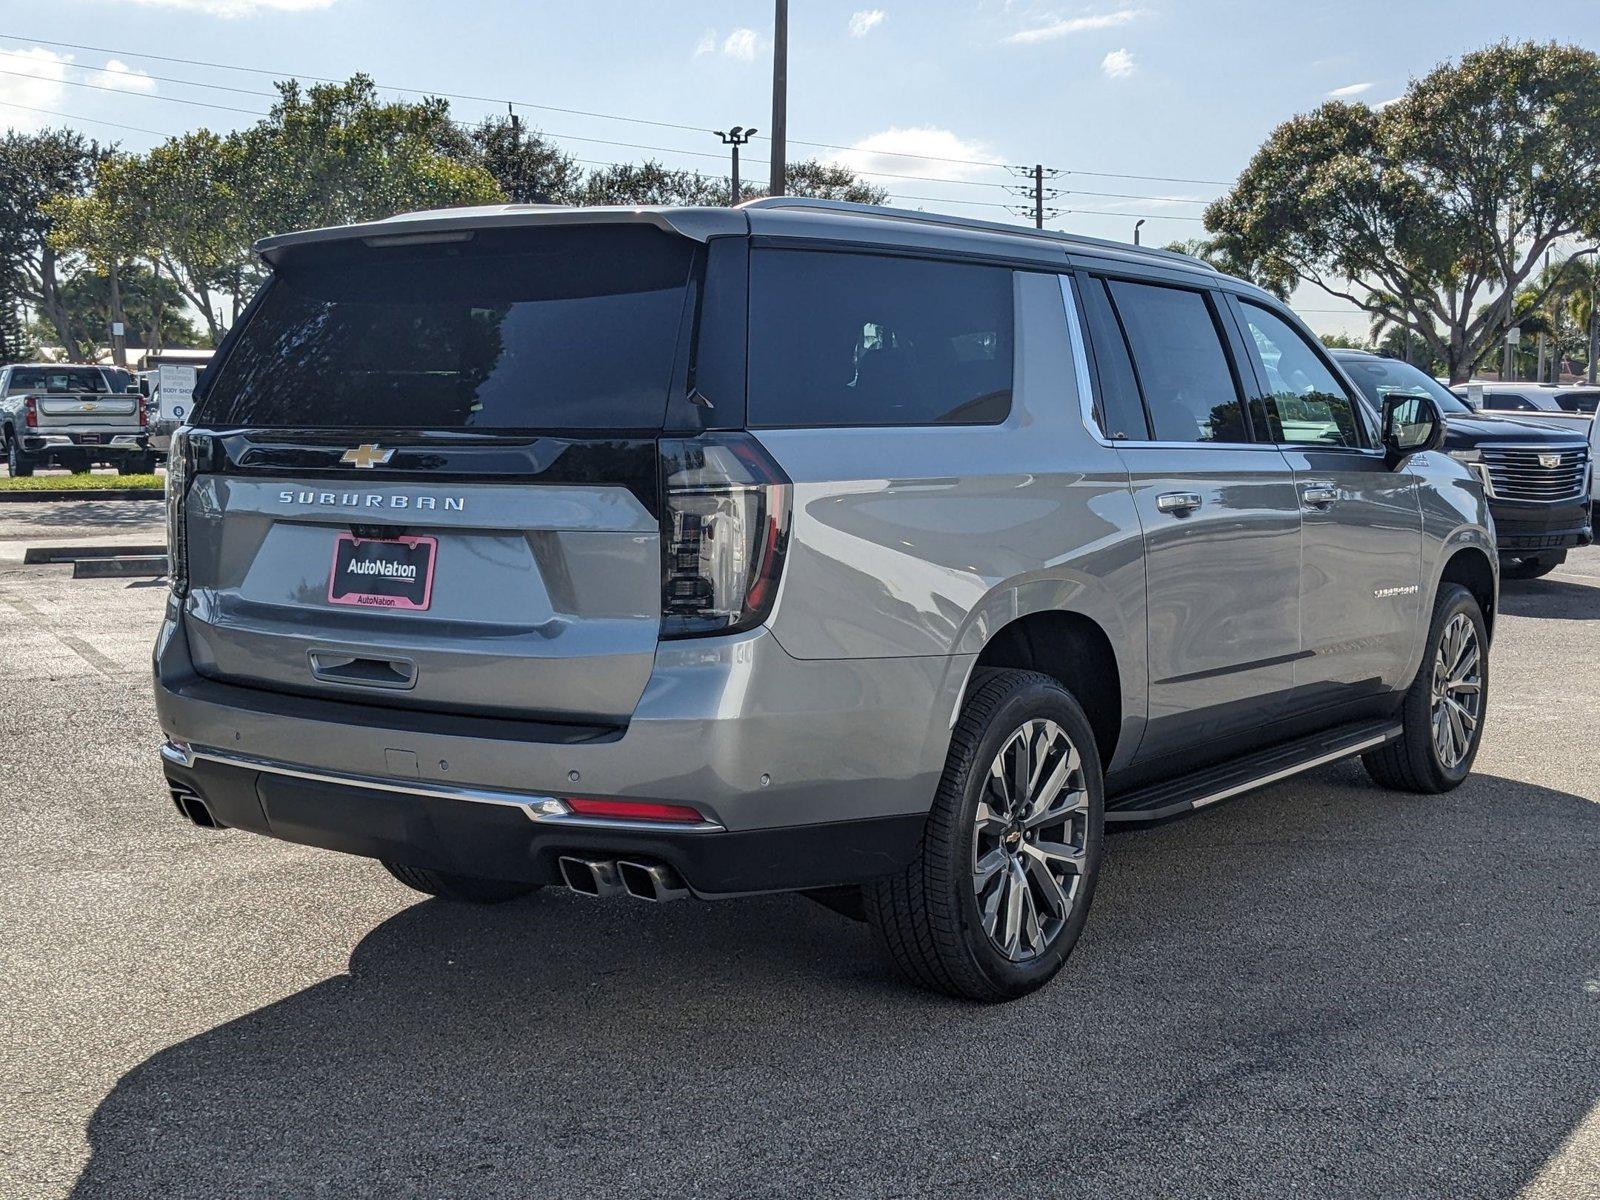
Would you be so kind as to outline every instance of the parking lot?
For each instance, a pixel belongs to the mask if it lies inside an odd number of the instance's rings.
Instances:
[[[162,787],[147,658],[166,591],[154,580],[71,580],[68,567],[21,565],[26,544],[160,540],[158,503],[0,505],[0,1197],[799,1195],[1123,1195],[1596,1196],[1600,1178],[1600,548],[1580,551],[1546,581],[1506,584],[1495,644],[1488,733],[1472,780],[1446,797],[1409,797],[1376,789],[1356,763],[1340,764],[1161,827],[1115,835],[1086,936],[1056,985],[1002,1009],[937,1000],[895,981],[861,927],[797,897],[659,907],[549,893],[488,910],[418,898],[371,862],[181,823]]]

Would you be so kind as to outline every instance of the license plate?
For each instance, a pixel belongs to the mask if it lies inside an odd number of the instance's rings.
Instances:
[[[437,547],[437,538],[424,536],[389,539],[361,539],[350,533],[341,533],[336,536],[328,593],[329,603],[414,611],[426,610],[430,606]]]
[[[100,443],[100,436],[97,434],[81,434],[78,439],[80,444],[87,444],[91,445]]]

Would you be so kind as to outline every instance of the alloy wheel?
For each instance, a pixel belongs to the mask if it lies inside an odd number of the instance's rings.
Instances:
[[[1444,627],[1435,657],[1432,680],[1431,730],[1435,751],[1442,766],[1449,770],[1456,770],[1467,758],[1475,739],[1482,708],[1482,657],[1475,625],[1465,613],[1457,613]]]
[[[1010,734],[990,764],[976,812],[972,854],[973,889],[985,933],[998,951],[1014,963],[1034,959],[1048,949],[1066,925],[1083,888],[1086,866],[1089,801],[1080,753],[1062,726],[1048,719],[1032,719]]]

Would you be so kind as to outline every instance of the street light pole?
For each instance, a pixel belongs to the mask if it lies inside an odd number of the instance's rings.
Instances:
[[[1138,247],[1141,243],[1141,227],[1146,221],[1142,218],[1136,221],[1133,231],[1133,244]]]
[[[747,129],[739,126],[734,126],[728,131],[714,131],[724,144],[730,146],[731,152],[730,205],[738,205],[741,199],[741,187],[739,157],[739,147],[747,143],[759,131],[753,127]]]
[[[773,89],[769,194],[777,197],[786,193],[786,117],[788,0],[776,0],[774,32]]]

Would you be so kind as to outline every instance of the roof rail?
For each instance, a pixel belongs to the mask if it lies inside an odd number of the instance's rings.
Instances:
[[[1069,244],[1180,261],[1216,273],[1221,273],[1214,265],[1198,257],[1184,253],[1060,231],[1034,229],[1000,222],[877,205],[807,197],[777,196],[754,199],[740,204],[738,208],[759,209],[804,208],[903,220],[1026,237],[1052,240]]]

